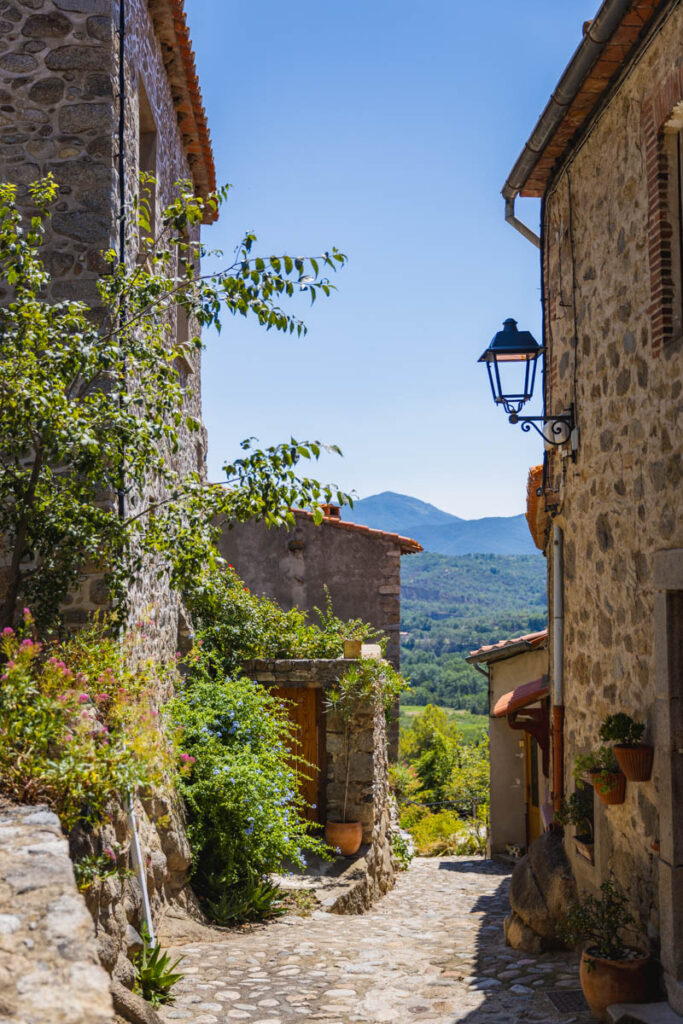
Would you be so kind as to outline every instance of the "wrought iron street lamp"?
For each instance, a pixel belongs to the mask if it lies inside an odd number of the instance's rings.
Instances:
[[[546,350],[538,344],[529,331],[518,331],[516,320],[509,318],[503,323],[503,330],[498,332],[478,361],[486,363],[492,392],[495,403],[503,406],[512,424],[520,423],[523,431],[528,432],[533,428],[547,443],[555,445],[563,444],[569,440],[575,427],[573,409],[560,415],[550,416],[519,416],[521,409],[533,396],[536,374],[537,362]]]

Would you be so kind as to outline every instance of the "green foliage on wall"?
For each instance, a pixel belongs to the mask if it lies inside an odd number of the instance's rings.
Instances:
[[[171,739],[158,728],[159,710],[154,697],[165,685],[164,675],[172,670],[140,660],[136,653],[140,638],[136,630],[128,634],[121,643],[107,632],[104,624],[95,624],[72,639],[48,649],[31,637],[32,619],[25,612],[23,630],[17,633],[7,626],[3,632],[0,653],[5,660],[0,678],[0,793],[19,802],[48,803],[58,815],[66,833],[80,821],[96,827],[106,818],[108,801],[140,788],[171,783],[174,774]]]
[[[324,273],[341,268],[346,258],[334,249],[317,259],[254,256],[255,236],[245,235],[229,267],[208,275],[198,272],[204,246],[195,237],[207,206],[214,209],[226,198],[227,188],[205,199],[195,197],[188,182],[178,182],[178,195],[160,215],[160,233],[150,238],[143,197],[139,204],[143,245],[136,261],[121,261],[113,249],[102,255],[108,271],[96,283],[100,300],[94,308],[77,301],[50,302],[45,298],[50,279],[40,255],[59,189],[51,176],[27,186],[32,216],[21,214],[15,185],[0,182],[0,272],[12,291],[11,300],[0,308],[0,519],[5,580],[0,626],[13,626],[23,603],[30,606],[41,627],[54,624],[69,589],[75,587],[85,561],[101,567],[118,608],[124,609],[131,582],[144,574],[168,575],[177,589],[215,559],[212,544],[218,529],[217,518],[240,521],[260,517],[273,526],[293,521],[292,507],[311,507],[316,521],[321,521],[323,501],[345,502],[347,496],[297,472],[303,462],[319,458],[321,443],[291,440],[259,450],[250,439],[241,442],[242,456],[225,462],[223,486],[207,487],[199,471],[180,466],[178,452],[202,428],[180,375],[179,364],[195,358],[201,338],[175,339],[170,311],[181,306],[190,323],[219,328],[223,313],[254,317],[265,327],[302,334],[305,326],[280,308],[277,302],[304,288],[313,300],[318,291],[328,295],[332,287]],[[137,224],[129,224],[131,248],[137,245]]]

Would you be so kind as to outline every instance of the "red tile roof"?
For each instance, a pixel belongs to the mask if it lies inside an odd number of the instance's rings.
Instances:
[[[471,652],[466,660],[470,662],[481,661],[491,661],[513,656],[526,650],[535,650],[542,646],[547,639],[549,633],[547,629],[519,637],[502,640],[494,644],[484,646]]]
[[[538,159],[518,191],[521,196],[542,197],[556,169],[570,150],[575,140],[596,110],[610,87],[627,63],[630,56],[651,24],[661,5],[661,0],[634,0],[585,78],[573,100],[565,110],[562,119],[553,132],[537,150]],[[590,36],[590,21],[586,30],[586,37]]]
[[[163,62],[170,84],[184,148],[191,171],[195,188],[198,194],[205,196],[216,189],[215,166],[209,131],[196,69],[195,56],[192,47],[184,7],[184,0],[147,0],[155,32],[160,43]],[[217,212],[207,209],[204,219],[207,223],[216,220]]]
[[[493,717],[503,717],[544,698],[548,697],[549,693],[546,677],[542,677],[519,686],[499,698],[493,709]]]
[[[417,553],[423,550],[422,545],[410,538],[404,537],[398,534],[368,527],[360,524],[344,521],[337,515],[325,515],[322,525],[383,539],[393,543],[400,548],[401,554]],[[294,510],[295,517],[313,519],[312,513],[301,510]]]

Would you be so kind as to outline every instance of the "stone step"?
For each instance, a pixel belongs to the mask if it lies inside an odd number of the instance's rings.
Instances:
[[[682,1024],[683,1018],[673,1011],[668,1002],[659,1002],[646,1004],[612,1004],[607,1009],[608,1020],[613,1024]]]

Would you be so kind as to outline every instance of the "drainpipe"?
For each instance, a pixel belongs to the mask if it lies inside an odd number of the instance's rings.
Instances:
[[[542,153],[605,47],[632,6],[632,0],[605,0],[592,22],[588,23],[583,38],[561,78],[505,184],[502,191],[505,202],[505,220],[529,241],[540,248],[540,237],[514,215],[515,200]]]
[[[564,696],[563,675],[564,653],[563,566],[563,532],[559,525],[553,524],[553,631],[552,635],[553,645],[553,789],[555,811],[559,810],[564,793]]]
[[[125,7],[126,0],[119,0],[119,30],[118,75],[119,97],[118,146],[119,204],[119,257],[122,264],[125,259],[126,223],[125,154],[124,150],[125,138],[125,116],[126,94],[125,59],[126,12]],[[146,879],[146,870],[142,855],[133,801],[133,793],[128,792],[128,820],[132,835],[131,846],[133,869],[139,884],[142,896],[142,916],[152,945],[156,944],[154,928]],[[122,486],[118,491],[117,498],[118,514],[121,520],[125,519],[125,494]]]

